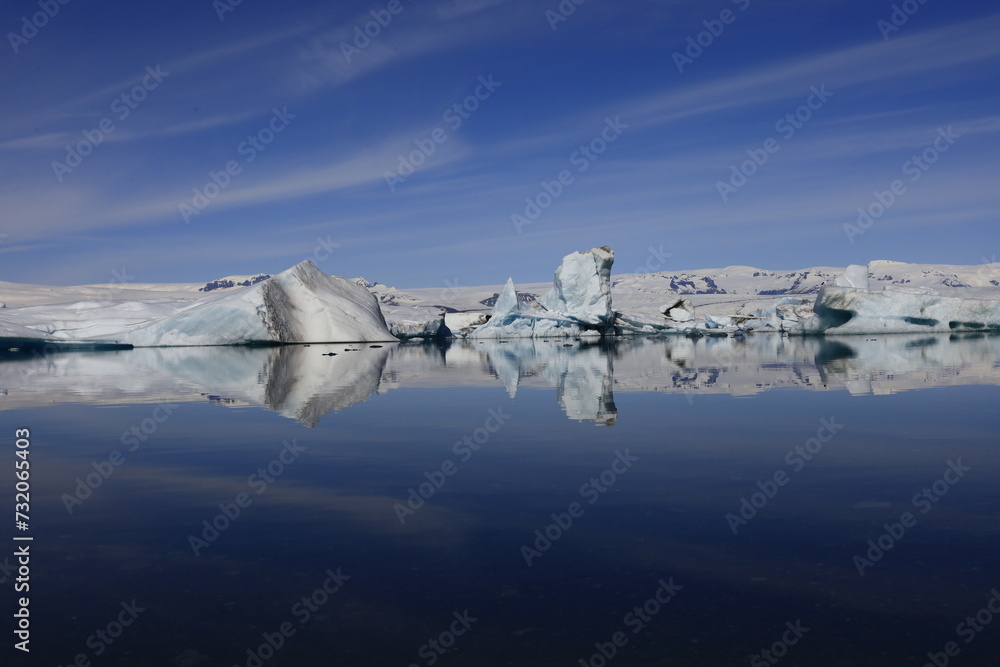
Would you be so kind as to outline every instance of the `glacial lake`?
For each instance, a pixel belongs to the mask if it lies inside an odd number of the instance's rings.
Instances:
[[[15,429],[31,430],[31,656],[5,648],[5,664],[166,666],[567,665],[693,666],[730,665],[876,666],[933,664],[995,665],[1000,654],[1000,336],[892,336],[803,338],[751,334],[747,339],[670,337],[598,342],[556,340],[290,346],[266,348],[170,348],[0,357],[0,432],[7,457],[4,496],[13,515]],[[13,628],[14,541],[0,553],[8,642]]]

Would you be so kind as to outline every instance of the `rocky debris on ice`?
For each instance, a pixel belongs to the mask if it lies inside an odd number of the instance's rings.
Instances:
[[[207,283],[197,291],[204,292],[216,291],[222,289],[230,289],[236,287],[248,287],[268,279],[272,276],[268,274],[259,274],[251,276],[230,276],[214,280]]]
[[[552,288],[538,300],[539,309],[525,306],[520,302],[512,280],[508,280],[498,297],[490,320],[472,333],[472,338],[522,338],[552,336],[571,336],[612,334],[614,329],[614,314],[611,301],[610,272],[614,259],[614,252],[606,246],[588,251],[572,253],[564,258],[555,273]]]

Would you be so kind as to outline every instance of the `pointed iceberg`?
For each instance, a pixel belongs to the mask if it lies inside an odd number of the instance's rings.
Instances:
[[[228,292],[206,297],[184,305],[168,315],[132,326],[113,337],[117,342],[141,346],[228,345],[266,343],[359,342],[396,341],[388,329],[376,299],[367,289],[347,279],[324,274],[311,261],[307,260],[269,279],[236,292]]]

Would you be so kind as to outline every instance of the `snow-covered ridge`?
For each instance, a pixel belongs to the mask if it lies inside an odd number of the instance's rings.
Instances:
[[[779,296],[817,293],[821,287],[832,282],[844,271],[846,267],[815,267],[786,271],[778,271],[746,266],[730,266],[726,268],[616,275],[611,286],[616,290],[694,295],[708,295],[713,294]],[[936,289],[967,288],[1000,288],[1000,264],[964,265],[924,265],[885,260],[875,260],[868,264],[871,279],[876,285],[921,286]]]
[[[237,287],[249,287],[270,278],[270,274],[259,274],[251,276],[229,276],[211,281],[207,283],[197,291],[204,292],[209,292],[224,289],[229,289]]]

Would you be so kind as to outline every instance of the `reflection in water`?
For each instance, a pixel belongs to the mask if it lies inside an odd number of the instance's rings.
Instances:
[[[792,339],[765,334],[746,339],[647,338],[616,341],[457,341],[449,345],[321,345],[266,348],[171,348],[0,359],[0,422],[31,429],[32,552],[44,585],[32,590],[31,622],[47,639],[35,648],[37,664],[84,664],[74,657],[97,658],[88,637],[114,619],[124,601],[135,601],[146,611],[95,663],[103,666],[428,665],[423,648],[465,610],[478,621],[436,665],[481,666],[599,664],[596,649],[630,628],[625,616],[654,595],[662,579],[684,586],[614,658],[614,665],[732,666],[770,649],[789,621],[815,629],[786,656],[788,665],[875,667],[907,663],[944,645],[961,619],[984,607],[1000,574],[996,559],[999,460],[994,409],[1000,377],[998,338],[905,337]],[[907,511],[918,523],[861,578],[854,562]],[[160,400],[187,404],[133,450],[121,435],[154,419]],[[925,514],[914,503],[914,493],[940,488],[951,461],[972,469]],[[307,619],[292,610],[329,577],[328,570],[351,577],[340,591],[323,599]],[[995,664],[996,641],[985,633],[962,651],[962,665]],[[295,628],[270,660],[257,648],[287,622]],[[819,451],[809,446],[826,419],[843,426]],[[612,422],[614,429],[591,428],[566,419]],[[752,517],[734,532],[728,514]],[[849,392],[902,393],[888,397],[853,397]],[[615,469],[619,451],[635,465]],[[293,442],[302,457],[280,458]],[[542,554],[526,563],[525,544]],[[605,488],[593,503],[583,492]],[[488,432],[489,415],[504,422]]]
[[[777,388],[795,387],[819,390],[845,388],[852,393],[887,393],[944,385],[1000,384],[1000,336],[956,336],[806,337],[789,338],[761,334],[746,339],[665,337],[628,339],[605,342],[523,339],[519,340],[457,341],[447,345],[326,345],[270,347],[152,348],[106,352],[76,352],[41,356],[0,358],[0,407],[8,409],[71,402],[107,404],[167,401],[213,401],[226,405],[264,407],[312,427],[326,414],[347,408],[377,393],[405,386],[502,384],[513,398],[521,385],[555,388],[558,403],[569,418],[613,425],[618,416],[613,391],[712,393],[746,396]]]
[[[611,426],[617,417],[612,388],[614,380],[613,347],[596,344],[575,345],[538,339],[514,339],[506,341],[492,339],[476,342],[475,350],[486,355],[493,372],[502,382],[511,398],[515,396],[522,378],[541,377],[556,390],[557,401],[571,420],[591,420]]]

